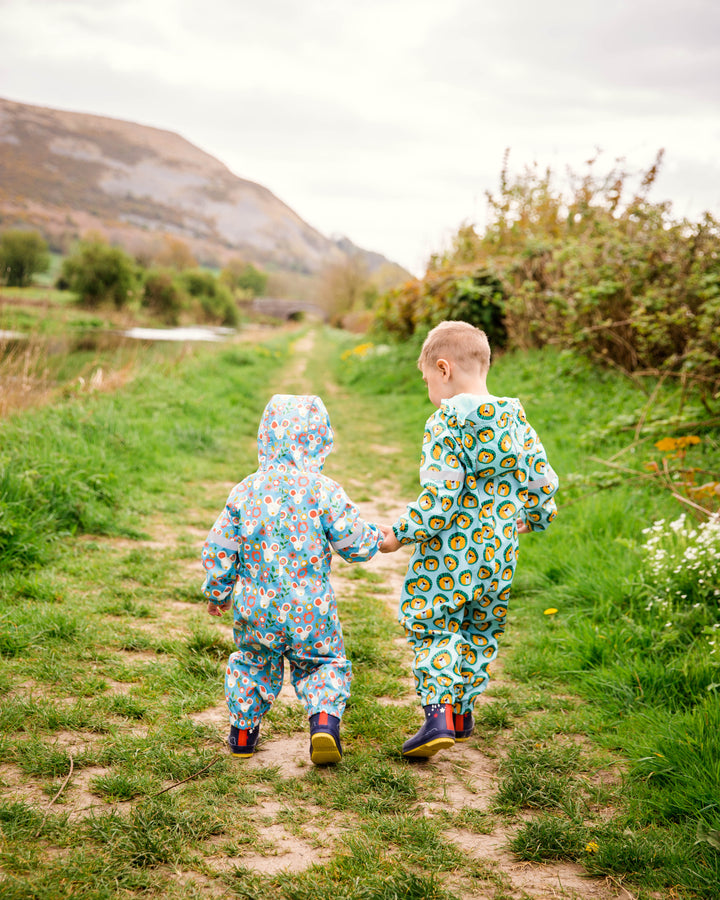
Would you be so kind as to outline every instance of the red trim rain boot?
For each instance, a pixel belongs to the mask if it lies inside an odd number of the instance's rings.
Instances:
[[[260,725],[252,729],[240,729],[235,726],[231,726],[230,733],[227,740],[228,747],[233,756],[241,758],[246,758],[252,756],[256,748],[259,737]]]
[[[463,714],[454,713],[455,741],[467,741],[473,732],[475,723],[472,712],[469,711]]]
[[[311,739],[310,752],[311,761],[316,765],[334,764],[340,762],[342,755],[342,751],[339,734],[340,718],[326,712],[320,712],[309,717]]]
[[[439,751],[453,746],[455,742],[455,731],[452,704],[432,704],[423,707],[425,714],[425,722],[418,732],[404,743],[402,749],[402,756],[416,758],[429,758]]]

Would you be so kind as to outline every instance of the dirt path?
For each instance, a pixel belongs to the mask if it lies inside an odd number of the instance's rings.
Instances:
[[[445,833],[464,853],[501,873],[509,897],[525,900],[549,900],[553,898],[574,898],[578,900],[607,900],[634,897],[624,888],[602,879],[588,878],[581,866],[564,863],[533,864],[520,861],[505,848],[512,830],[498,823],[491,833],[483,834],[452,828]],[[431,816],[440,809],[489,811],[497,782],[497,759],[487,755],[470,741],[432,759],[427,765],[414,767],[421,779],[425,777],[434,783],[427,795],[438,796],[436,780],[440,779],[442,801],[429,800],[420,806],[424,815]],[[275,848],[271,855],[244,856],[241,864],[260,872],[270,873],[283,869],[293,871],[306,868],[310,862],[327,858],[332,850],[332,838],[344,830],[341,825],[329,837],[325,829],[325,847],[313,849],[307,839],[299,839],[281,825],[271,824],[263,835]],[[295,735],[264,742],[256,756],[245,764],[249,769],[275,766],[283,777],[296,777],[307,771],[308,740],[306,731]],[[366,567],[382,576],[388,606],[394,616],[410,553],[402,550],[394,554],[378,554]],[[292,360],[276,386],[277,391],[312,392],[312,387],[305,377],[307,361],[314,349],[314,334],[310,332],[295,341]],[[382,500],[357,503],[367,521],[390,523],[405,509],[403,499],[382,490]],[[349,566],[335,559],[332,579],[342,619],[343,604],[351,602],[356,587]],[[402,702],[418,709],[418,727],[421,721],[420,707],[414,691],[411,669],[411,654],[398,625],[397,647],[402,654],[406,669],[407,695]],[[195,718],[216,722],[226,716],[223,706],[206,711]],[[291,687],[286,683],[277,701],[295,707],[298,703]],[[508,685],[498,664],[494,668],[493,686]],[[483,900],[493,894],[464,894],[464,900]],[[481,700],[485,703],[494,703],[491,689]],[[277,804],[268,804],[262,811],[271,814]],[[338,390],[333,384],[324,388],[331,393]],[[399,743],[405,738],[398,734]]]

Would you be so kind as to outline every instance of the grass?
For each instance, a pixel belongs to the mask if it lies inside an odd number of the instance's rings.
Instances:
[[[635,385],[556,351],[497,359],[490,382],[498,393],[520,394],[562,478],[561,515],[546,534],[525,539],[501,659],[503,671],[476,712],[478,727],[467,747],[498,770],[490,783],[447,758],[468,802],[460,807],[447,804],[448,777],[435,765],[407,765],[398,746],[420,723],[387,587],[372,565],[334,565],[345,586],[341,616],[355,681],[343,724],[344,761],[331,771],[301,766],[289,773],[276,763],[239,764],[224,753],[222,671],[230,645],[228,623],[208,619],[199,594],[198,544],[235,481],[254,468],[257,420],[287,356],[287,339],[268,346],[213,347],[143,366],[117,393],[71,394],[55,404],[4,420],[0,461],[0,742],[5,762],[0,777],[0,891],[9,898],[229,897],[328,898],[459,898],[475,894],[498,900],[516,895],[506,874],[460,850],[447,831],[477,836],[504,829],[516,856],[529,861],[569,860],[623,883],[644,900],[654,891],[683,900],[715,897],[720,868],[716,834],[720,833],[718,669],[702,633],[690,622],[682,633],[667,635],[648,607],[642,573],[642,531],[653,519],[676,515],[676,501],[645,478],[622,478],[590,457],[623,459],[647,396]],[[289,367],[280,381],[284,390],[314,389],[324,396],[336,433],[336,448],[325,469],[358,501],[384,502],[416,494],[420,434],[430,408],[414,363],[417,347],[341,357],[354,340],[339,331],[324,330],[302,376]],[[279,700],[262,726],[265,745],[307,740],[307,722],[298,705]],[[297,871],[258,872],[254,861],[275,853],[278,829],[299,841],[308,865]],[[660,434],[678,407],[670,392],[658,395],[646,418],[651,436]],[[704,430],[702,465],[717,468],[717,433]],[[655,451],[643,429],[634,452],[638,466]]]
[[[672,633],[648,608],[647,573],[643,574],[643,530],[657,519],[674,520],[683,509],[658,482],[648,482],[642,465],[659,459],[654,443],[667,435],[688,433],[683,423],[690,423],[702,441],[692,465],[716,474],[720,468],[719,432],[691,400],[595,369],[571,354],[549,352],[507,355],[494,363],[489,384],[497,394],[520,395],[561,478],[560,516],[546,534],[523,539],[510,616],[510,626],[501,653],[506,672],[530,691],[542,691],[541,714],[532,720],[543,741],[529,741],[522,735],[523,717],[492,704],[490,711],[504,729],[515,729],[501,761],[496,807],[504,815],[537,809],[531,821],[519,827],[512,848],[526,859],[567,859],[581,862],[590,871],[632,881],[639,891],[673,888],[682,897],[713,897],[720,879],[718,795],[718,750],[715,730],[720,708],[717,690],[719,662],[701,631],[708,612],[694,617],[676,608]],[[405,441],[406,425],[414,418],[417,436],[421,419],[431,411],[408,377],[419,348],[410,341],[387,366],[385,353],[347,354],[339,375],[345,384],[367,397],[378,414],[393,416],[384,407],[402,398],[403,414],[396,422],[398,440]],[[599,790],[586,766],[608,750],[625,771]],[[547,698],[569,690],[591,703],[557,719]],[[583,751],[563,740],[568,730],[595,749]],[[601,460],[620,460],[640,474],[621,473]],[[616,815],[598,816],[598,796]],[[491,721],[483,721],[484,738],[492,747]],[[584,849],[596,836],[599,847]],[[711,840],[698,840],[698,834],[711,834]],[[717,607],[709,618],[719,620]]]

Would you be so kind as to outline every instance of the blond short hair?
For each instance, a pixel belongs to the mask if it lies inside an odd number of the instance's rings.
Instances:
[[[418,361],[418,367],[422,370],[425,365],[433,365],[441,358],[454,362],[463,369],[470,370],[479,366],[482,375],[487,374],[490,365],[491,351],[487,336],[484,331],[466,322],[460,321],[444,321],[431,330],[424,341]]]

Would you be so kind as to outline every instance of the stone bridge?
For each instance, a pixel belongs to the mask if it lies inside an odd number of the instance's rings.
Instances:
[[[327,313],[318,305],[298,300],[269,297],[257,297],[252,304],[252,310],[255,314],[270,316],[275,318],[288,320],[300,318],[304,316],[319,318],[323,320],[327,320]]]

